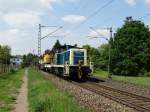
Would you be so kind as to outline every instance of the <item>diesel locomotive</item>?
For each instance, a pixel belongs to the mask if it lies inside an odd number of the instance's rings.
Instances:
[[[92,70],[90,66],[87,62],[87,50],[85,49],[74,46],[68,45],[64,45],[60,47],[55,51],[45,51],[45,52],[40,58],[40,69],[44,70],[57,75],[65,77],[68,77],[74,80],[84,80],[89,76],[91,75]]]

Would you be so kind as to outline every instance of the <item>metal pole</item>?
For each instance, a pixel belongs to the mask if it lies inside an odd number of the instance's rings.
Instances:
[[[63,28],[62,26],[44,26],[40,24],[39,25],[38,39],[38,55],[40,58],[41,52],[41,40],[42,40],[47,37],[52,35],[54,33]],[[51,32],[45,36],[43,38],[41,33],[42,31],[40,30],[44,27],[56,27],[57,29]],[[58,36],[53,36],[56,37]]]
[[[38,56],[42,55],[41,54],[41,24],[39,24],[39,28],[38,37]]]
[[[110,38],[108,42],[109,46],[109,56],[108,69],[108,78],[111,79],[112,77],[110,71],[110,67],[111,55],[111,45],[110,40],[112,37],[112,26],[110,29]]]
[[[108,70],[108,78],[111,79],[112,77],[111,78],[110,68],[111,54],[111,45],[110,40],[112,37],[112,27],[108,28],[102,28],[104,29],[108,29],[110,32],[110,39],[104,38],[106,37],[100,37],[103,38],[108,41],[109,49],[108,53],[109,52],[108,66],[107,68]],[[92,27],[89,28],[91,29],[97,33],[97,34],[101,36],[101,34]]]

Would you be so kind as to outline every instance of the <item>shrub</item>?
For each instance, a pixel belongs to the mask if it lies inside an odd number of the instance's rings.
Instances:
[[[150,72],[147,72],[145,73],[144,74],[145,77],[150,77]]]

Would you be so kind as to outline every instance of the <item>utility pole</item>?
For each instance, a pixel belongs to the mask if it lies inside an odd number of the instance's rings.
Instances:
[[[41,52],[41,40],[47,37],[52,36],[53,33],[54,33],[63,28],[62,26],[44,26],[40,24],[39,25],[38,38],[38,55],[40,58]],[[42,37],[42,28],[44,28],[45,27],[52,27],[50,28],[55,27],[57,29],[53,31],[46,35]],[[59,37],[57,36],[53,36],[54,37]]]
[[[109,46],[109,60],[108,64],[109,62],[108,67],[108,78],[111,79],[112,77],[110,72],[110,68],[111,56],[111,45],[110,40],[112,37],[112,27],[109,28],[110,32],[110,38],[108,42]]]
[[[107,28],[102,28],[100,29],[105,29],[109,30],[110,34],[110,39],[109,39],[105,37],[101,37],[104,36],[94,28],[92,27],[89,28],[96,32],[99,36],[95,37],[92,38],[102,38],[108,41],[109,49],[108,53],[109,52],[108,66],[107,69],[108,67],[108,78],[111,79],[112,77],[110,72],[110,68],[111,56],[111,45],[110,40],[111,39],[113,34],[111,33],[113,33],[112,28],[113,27]]]
[[[42,55],[41,54],[41,24],[39,24],[39,28],[38,37],[38,56]]]

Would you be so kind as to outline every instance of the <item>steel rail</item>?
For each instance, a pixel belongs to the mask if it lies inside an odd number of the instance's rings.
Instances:
[[[135,94],[129,92],[114,88],[109,86],[103,85],[99,83],[91,82],[85,82],[81,83],[73,81],[67,80],[65,80],[73,84],[83,88],[92,92],[98,95],[104,96],[105,97],[109,99],[117,102],[121,104],[126,105],[126,106],[134,109],[141,112],[150,112],[150,98],[149,98]],[[47,77],[44,77],[49,79],[49,76],[48,75],[44,75]],[[56,77],[55,74],[54,76]],[[61,79],[63,79],[62,77]]]
[[[93,92],[99,95],[101,95],[114,101],[118,102],[134,109],[142,112],[150,112],[150,98],[147,98],[142,96],[127,92],[128,91],[124,91],[110,87],[104,85],[100,85],[96,83],[92,83],[86,82],[88,83],[82,83],[72,82],[72,83],[81,87],[88,90]],[[149,105],[146,105],[147,104]]]

